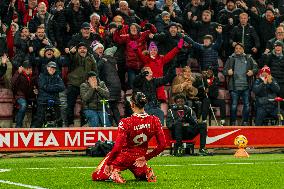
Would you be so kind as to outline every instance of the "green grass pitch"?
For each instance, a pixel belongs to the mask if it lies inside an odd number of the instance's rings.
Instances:
[[[32,188],[39,189],[43,188],[56,189],[72,189],[121,188],[179,188],[214,188],[218,189],[229,188],[243,188],[284,189],[284,154],[252,154],[250,158],[244,159],[237,159],[230,155],[216,155],[212,157],[200,157],[196,156],[180,157],[159,157],[152,159],[149,163],[158,177],[158,183],[148,183],[140,181],[136,181],[132,174],[128,171],[122,173],[123,177],[128,180],[126,184],[118,184],[110,182],[93,182],[91,179],[91,174],[102,158],[82,157],[48,157],[24,158],[0,159],[0,188],[6,189],[15,188]]]

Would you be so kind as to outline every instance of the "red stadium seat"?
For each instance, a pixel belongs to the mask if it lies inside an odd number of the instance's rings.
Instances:
[[[1,108],[0,115],[0,119],[11,119],[13,118],[13,114],[14,100],[12,91],[8,89],[1,88],[0,91],[0,110]]]

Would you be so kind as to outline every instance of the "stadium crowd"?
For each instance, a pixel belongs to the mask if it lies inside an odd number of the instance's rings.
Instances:
[[[145,107],[147,113],[158,116],[162,123],[166,123],[164,119],[167,115],[167,126],[171,128],[178,120],[183,122],[184,112],[191,112],[193,122],[206,123],[208,115],[216,114],[221,125],[265,125],[267,118],[278,119],[277,103],[271,100],[278,96],[284,98],[284,58],[283,53],[284,41],[284,0],[222,0],[131,0],[125,1],[117,0],[1,0],[0,5],[0,87],[12,90],[14,97],[14,103],[16,127],[21,128],[28,106],[32,107],[33,116],[31,127],[43,127],[49,119],[56,119],[57,126],[69,127],[74,125],[74,111],[79,98],[82,106],[80,114],[81,125],[100,126],[110,126],[117,125],[121,117],[131,115],[131,110],[127,98],[131,92],[143,91],[148,101]],[[237,122],[239,109],[242,113],[241,122]],[[178,105],[179,99],[183,99],[182,106]],[[123,103],[124,109],[118,108]],[[256,117],[255,121],[249,118]]]

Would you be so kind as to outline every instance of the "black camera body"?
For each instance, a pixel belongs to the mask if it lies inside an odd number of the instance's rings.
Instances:
[[[56,127],[56,117],[55,104],[54,100],[48,100],[45,114],[45,127]]]
[[[145,77],[149,75],[149,72],[147,71],[143,71],[141,74],[141,76]]]

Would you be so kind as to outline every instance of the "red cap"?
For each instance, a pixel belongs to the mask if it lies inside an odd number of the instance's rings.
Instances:
[[[260,68],[259,75],[260,75],[265,72],[270,75],[271,73],[270,69],[266,64],[261,70]]]

